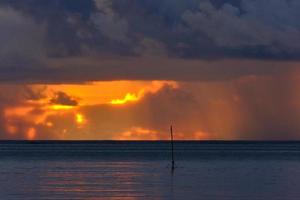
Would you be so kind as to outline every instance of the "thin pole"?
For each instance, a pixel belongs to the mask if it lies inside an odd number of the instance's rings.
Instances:
[[[173,134],[173,129],[171,124],[170,128],[171,136],[171,144],[172,158],[172,172],[175,168],[174,153],[174,149]]]

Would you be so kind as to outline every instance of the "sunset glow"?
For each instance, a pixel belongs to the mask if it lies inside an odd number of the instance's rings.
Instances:
[[[135,94],[127,93],[125,97],[122,99],[114,99],[109,103],[116,105],[120,105],[125,104],[129,102],[134,102],[139,100],[139,97]]]
[[[32,140],[35,139],[36,135],[36,130],[34,128],[30,128],[27,133],[27,138],[28,140]]]
[[[62,105],[54,105],[50,106],[51,109],[56,110],[69,110],[74,108],[74,106]]]
[[[82,124],[84,122],[84,118],[82,114],[77,113],[76,116],[76,121],[78,124]]]
[[[141,98],[144,94],[149,92],[154,93],[156,92],[166,85],[169,85],[173,87],[177,87],[177,83],[174,81],[109,81],[103,82],[92,82],[84,84],[65,84],[51,85],[47,85],[47,95],[50,96],[56,91],[62,91],[72,97],[77,98],[81,105],[85,105],[106,104],[106,103],[113,104],[123,104],[120,102],[125,102],[136,101]],[[72,109],[73,106],[63,105],[53,105],[53,109]]]
[[[254,88],[265,83],[271,85],[281,79],[266,77],[250,76],[230,82],[226,81],[220,82],[183,82],[161,81],[125,81],[100,82],[77,85],[29,85],[32,94],[36,91],[41,92],[40,98],[19,100],[20,102],[6,106],[3,113],[4,119],[3,123],[8,138],[43,139],[79,139],[83,137],[87,139],[150,140],[168,139],[168,130],[165,126],[171,123],[176,124],[176,139],[196,139],[201,140],[217,138],[237,138],[249,127],[240,124],[254,124],[250,127],[259,128],[266,126],[258,126],[256,120],[249,117],[249,106],[246,100],[250,98],[247,93],[241,93],[242,89],[250,86]],[[271,93],[272,89],[260,87],[260,90],[254,90],[256,98],[260,98],[258,106],[266,107],[269,103],[268,96],[264,96],[265,93]],[[300,97],[297,93],[297,87],[293,87],[293,98],[287,99],[285,103],[293,105],[295,112],[300,110]],[[291,74],[293,85],[299,84],[298,71]],[[251,112],[260,112],[255,109],[251,109]],[[280,107],[281,100],[276,107]],[[267,117],[276,118],[271,115]]]
[[[207,200],[244,199],[296,199],[300,197],[300,191],[297,184],[300,180],[300,61],[300,0],[0,0],[0,152],[1,160],[0,199],[89,199],[134,200],[203,199]]]

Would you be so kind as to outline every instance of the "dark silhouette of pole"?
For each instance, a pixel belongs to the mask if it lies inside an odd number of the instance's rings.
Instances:
[[[173,133],[173,128],[171,124],[170,128],[171,138],[171,148],[172,162],[172,169],[171,167],[172,171],[175,169],[174,152],[174,148]]]

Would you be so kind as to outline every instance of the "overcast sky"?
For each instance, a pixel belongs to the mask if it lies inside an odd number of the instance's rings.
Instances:
[[[41,0],[0,0],[0,104],[1,138],[40,139],[165,139],[169,123],[176,123],[180,139],[300,139],[300,96],[297,91],[300,87],[300,0]],[[123,102],[123,106],[119,107],[112,104],[113,100]],[[121,80],[130,82],[112,82]]]

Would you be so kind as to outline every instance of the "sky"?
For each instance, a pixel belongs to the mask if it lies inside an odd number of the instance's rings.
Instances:
[[[57,140],[160,140],[169,138],[169,125],[174,125],[175,140],[300,140],[300,0],[123,0],[0,0],[0,139]]]

